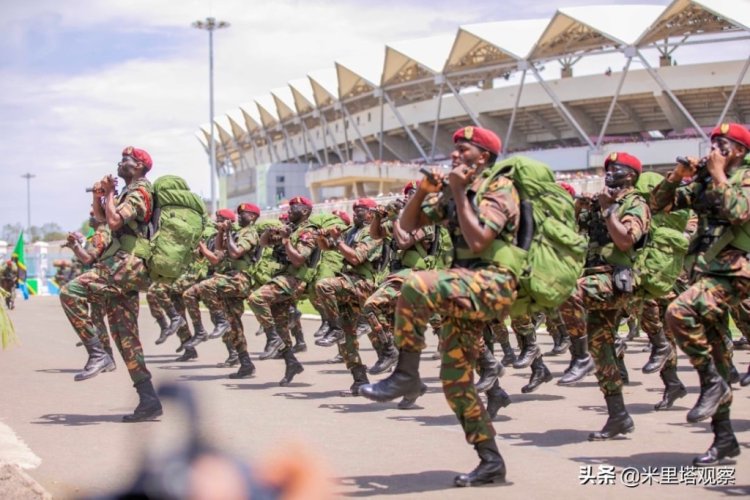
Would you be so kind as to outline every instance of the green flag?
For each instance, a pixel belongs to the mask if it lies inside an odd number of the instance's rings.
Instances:
[[[19,269],[19,278],[25,281],[26,271],[27,270],[25,262],[24,248],[23,235],[23,231],[21,231],[14,249],[12,256],[17,257],[19,262],[17,262]],[[21,274],[24,278],[20,278]],[[20,271],[23,270],[23,275]]]

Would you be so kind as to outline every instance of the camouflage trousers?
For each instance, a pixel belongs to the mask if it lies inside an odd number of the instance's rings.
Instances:
[[[186,273],[178,278],[172,285],[169,290],[169,294],[172,304],[176,311],[183,319],[188,320],[185,302],[183,296],[184,293],[196,283],[194,276]],[[192,337],[189,327],[186,325],[177,330],[176,334],[181,342],[184,343]]]
[[[221,338],[224,342],[233,345],[239,353],[247,352],[247,343],[242,322],[242,315],[244,311],[244,300],[249,295],[251,287],[251,280],[245,273],[239,272],[228,274],[216,274],[201,283],[202,284],[200,297],[210,311],[224,314],[231,325],[230,330]]]
[[[138,329],[139,299],[138,290],[143,287],[147,279],[146,267],[141,259],[123,252],[119,253],[99,264],[92,270],[80,275],[64,286],[59,296],[65,313],[80,339],[85,343],[98,336],[99,332],[90,315],[88,304],[98,302],[98,306],[106,308],[112,338],[120,352],[134,384],[150,379],[151,375],[146,366]]]
[[[666,327],[674,336],[679,347],[689,358],[692,365],[697,369],[708,363],[712,358],[720,375],[728,382],[732,361],[731,342],[727,342],[729,311],[750,296],[750,279],[746,278],[705,275],[698,278],[690,287],[671,302],[666,311],[665,320]],[[719,407],[718,413],[728,412],[731,405],[731,398],[729,402]]]
[[[393,317],[397,300],[399,296],[404,281],[412,271],[407,269],[388,276],[384,282],[367,298],[362,308],[362,313],[370,325],[371,330],[368,336],[375,350],[379,351],[383,345],[393,341]]]
[[[365,302],[375,289],[375,283],[356,274],[343,274],[318,281],[316,285],[316,293],[321,299],[321,304],[329,318],[338,318],[344,334],[344,340],[338,344],[338,349],[346,364],[347,369],[351,369],[356,366],[363,364],[359,352],[359,344],[356,333],[356,327],[358,319],[362,312],[362,308]]]
[[[745,338],[750,341],[750,298],[746,298],[735,306],[731,308],[731,315],[734,320],[735,324]]]
[[[616,361],[614,332],[617,327],[618,316],[622,310],[638,299],[631,294],[625,294],[615,291],[611,273],[600,273],[582,277],[578,280],[576,292],[561,306],[560,312],[569,335],[574,338],[588,337],[588,347],[596,366],[596,375],[600,389],[607,396],[621,394],[623,383]]]
[[[193,324],[202,324],[202,319],[200,311],[200,301],[203,295],[203,291],[208,285],[208,280],[211,278],[207,278],[195,284],[186,290],[183,294],[183,299],[187,312],[190,317]],[[209,308],[209,312],[213,314],[216,311]]]
[[[394,335],[398,348],[408,352],[421,352],[425,347],[424,333],[432,313],[439,312],[444,321],[439,335],[442,357],[440,375],[446,400],[462,426],[467,442],[473,444],[494,438],[495,432],[488,414],[474,386],[474,373],[476,362],[484,348],[483,332],[487,323],[496,320],[502,320],[509,312],[510,306],[515,299],[517,282],[512,273],[493,267],[481,269],[456,268],[452,269],[414,272],[404,283],[396,306]]]
[[[667,307],[674,295],[668,298],[652,299],[647,299],[643,300],[640,310],[640,326],[647,335],[650,341],[653,342],[653,338],[663,330],[666,338],[672,348],[672,352],[664,366],[662,371],[670,369],[677,366],[677,347],[675,339],[671,331],[664,328],[663,317]]]
[[[149,287],[146,296],[147,303],[151,314],[158,322],[160,322],[168,320],[168,313],[172,305],[170,298],[170,285],[163,283],[152,283]]]
[[[98,332],[98,338],[106,350],[111,350],[111,345],[110,338],[107,327],[105,323],[106,305],[100,302],[89,302],[89,313],[93,324]]]
[[[250,307],[264,331],[275,330],[285,344],[284,350],[291,348],[293,344],[290,332],[291,313],[296,302],[305,291],[307,285],[304,281],[292,276],[283,275],[276,277],[270,282],[253,292],[248,299]]]
[[[8,293],[5,299],[7,308],[9,309],[13,309],[16,295],[17,284],[15,280],[10,280],[2,279],[0,282],[0,287],[4,289]]]

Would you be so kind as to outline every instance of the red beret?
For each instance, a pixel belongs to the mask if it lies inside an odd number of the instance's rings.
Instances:
[[[712,132],[710,138],[713,139],[718,136],[723,136],[743,146],[747,149],[750,149],[750,132],[742,125],[735,123],[723,123],[716,127]]]
[[[371,198],[359,198],[353,205],[353,209],[360,208],[360,207],[365,208],[376,208],[377,204],[375,200]]]
[[[453,143],[463,140],[496,155],[499,155],[502,149],[502,143],[500,138],[492,131],[478,127],[468,126],[459,129],[453,134]]]
[[[296,196],[289,201],[289,205],[291,206],[296,205],[303,205],[312,208],[313,204],[311,200],[303,196]]]
[[[568,183],[564,182],[559,182],[558,184],[564,189],[572,196],[574,197],[576,196],[576,192],[574,187]]]
[[[220,216],[227,220],[234,221],[236,221],[236,216],[235,212],[230,209],[226,208],[222,209],[220,209],[216,212],[218,216]]]
[[[260,209],[257,205],[250,203],[241,203],[237,208],[237,213],[242,212],[248,212],[260,216]]]
[[[348,213],[342,210],[333,210],[332,213],[340,218],[345,224],[350,225],[351,223],[351,219]]]
[[[621,152],[614,152],[609,154],[604,164],[605,169],[611,164],[615,164],[631,168],[639,174],[643,173],[642,172],[642,165],[639,159],[634,156],[627,153]]]
[[[416,190],[418,186],[418,182],[416,181],[410,181],[404,186],[403,190],[403,194],[405,195],[411,190]]]
[[[153,164],[152,159],[149,153],[142,149],[135,148],[131,146],[128,146],[123,149],[122,154],[124,156],[130,156],[136,160],[136,162],[141,162],[145,166],[147,171],[151,169]]]

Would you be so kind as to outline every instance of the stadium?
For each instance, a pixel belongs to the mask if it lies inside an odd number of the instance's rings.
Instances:
[[[353,60],[337,60],[326,70],[310,70],[306,75],[244,103],[214,121],[216,161],[224,205],[231,206],[244,199],[272,208],[293,194],[309,194],[316,203],[398,192],[404,183],[417,177],[421,165],[445,163],[452,149],[451,133],[460,126],[474,125],[492,129],[502,137],[505,154],[523,154],[548,163],[559,176],[574,185],[579,192],[592,192],[601,188],[600,168],[608,152],[624,150],[639,157],[648,170],[670,169],[677,155],[703,156],[707,151],[709,130],[725,120],[747,125],[750,111],[750,43],[750,0],[675,0],[665,6],[643,5],[593,6],[559,9],[551,18],[491,22],[459,26],[453,33],[388,44]],[[212,130],[211,124],[201,127],[197,135],[208,153]]]

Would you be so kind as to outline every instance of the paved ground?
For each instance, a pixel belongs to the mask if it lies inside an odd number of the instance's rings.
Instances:
[[[656,413],[651,409],[662,393],[658,375],[643,376],[639,369],[646,360],[643,341],[632,342],[627,355],[632,381],[626,389],[626,403],[636,423],[636,432],[626,439],[593,443],[586,441],[587,432],[601,428],[605,420],[604,402],[592,376],[575,388],[562,388],[550,382],[531,395],[519,394],[530,372],[509,370],[501,381],[514,400],[496,419],[499,447],[507,462],[509,485],[467,490],[451,487],[453,475],[472,469],[478,462],[440,391],[437,362],[430,359],[434,347],[424,353],[421,371],[430,388],[415,410],[397,411],[394,403],[378,404],[338,394],[352,382],[344,366],[325,363],[335,351],[314,346],[299,356],[306,369],[289,388],[276,385],[283,374],[282,360],[257,361],[257,377],[236,382],[226,378],[228,370],[213,366],[226,356],[219,340],[200,346],[200,359],[186,364],[173,363],[176,338],[155,347],[157,328],[144,307],[140,322],[149,365],[158,384],[173,379],[196,390],[204,418],[203,434],[208,441],[253,462],[274,450],[296,451],[291,442],[301,442],[332,470],[335,496],[367,497],[396,495],[405,498],[497,498],[499,494],[531,498],[586,498],[615,497],[702,498],[750,494],[750,387],[736,390],[733,422],[744,452],[733,467],[734,486],[657,484],[626,488],[620,474],[625,467],[657,468],[656,484],[708,447],[712,439],[708,423],[689,425],[684,416],[697,397],[697,376],[681,356],[680,376],[690,387],[690,394],[672,411]],[[156,440],[174,442],[184,427],[183,415],[169,407],[160,423],[122,424],[120,415],[131,412],[138,400],[123,367],[85,382],[73,383],[73,374],[82,367],[86,359],[55,298],[40,297],[20,303],[12,315],[22,346],[0,353],[0,382],[3,394],[0,421],[13,431],[0,432],[0,459],[16,461],[57,499],[104,493],[127,483],[141,464],[147,444]],[[607,465],[616,467],[615,486],[580,485],[581,468],[588,466],[599,479],[606,479]],[[252,316],[244,317],[253,356],[262,348],[261,338],[252,336],[258,326]],[[567,357],[548,357],[546,362],[557,377],[568,364]],[[736,352],[735,362],[743,373],[747,368],[750,351]],[[309,341],[319,322],[311,320],[304,323]],[[550,348],[550,337],[540,335],[543,351]],[[363,355],[369,364],[375,357],[369,345]]]

